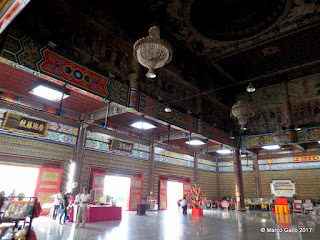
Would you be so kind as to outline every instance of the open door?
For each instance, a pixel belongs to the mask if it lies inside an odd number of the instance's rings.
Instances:
[[[143,179],[141,178],[132,177],[131,180],[130,188],[129,205],[129,209],[130,211],[134,211],[137,210],[137,204],[140,204],[142,200],[142,193],[143,183]]]
[[[51,196],[59,192],[61,180],[62,173],[62,169],[44,168],[40,168],[35,192],[34,196],[39,198],[38,199],[39,203],[40,202],[42,208],[42,212],[41,215],[48,215],[50,212],[51,207],[53,200]]]
[[[167,180],[160,180],[159,187],[159,210],[166,210],[167,208]]]
[[[188,197],[186,198],[189,199],[191,195],[191,191],[192,185],[190,182],[183,182],[183,196],[184,196]]]
[[[95,195],[93,201],[99,201],[99,200],[103,194],[104,186],[105,174],[95,173],[93,173],[92,188],[92,190],[95,190]]]

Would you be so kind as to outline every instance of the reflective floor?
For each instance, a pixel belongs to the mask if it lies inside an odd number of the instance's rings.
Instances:
[[[85,228],[75,229],[75,223],[70,223],[67,225],[59,225],[58,220],[52,220],[47,217],[41,217],[34,219],[33,224],[38,240],[56,240],[65,239],[88,240],[93,239],[102,240],[106,239],[111,240],[121,240],[166,239],[170,240],[179,239],[197,240],[214,239],[229,240],[238,239],[242,240],[273,239],[293,240],[297,239],[320,240],[320,216],[296,214],[287,215],[273,214],[269,212],[259,211],[242,212],[215,210],[204,210],[204,217],[191,216],[189,211],[187,216],[183,216],[177,209],[170,211],[155,211],[147,212],[147,216],[140,216],[133,212],[123,212],[122,221],[112,221],[92,223],[87,223]]]

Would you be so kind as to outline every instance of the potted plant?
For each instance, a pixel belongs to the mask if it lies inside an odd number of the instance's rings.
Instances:
[[[201,191],[201,188],[199,184],[194,184],[194,187],[192,187],[191,192],[192,195],[191,196],[190,202],[192,209],[192,215],[203,216],[203,209],[199,208],[201,207],[201,205],[205,204],[206,200],[207,199],[203,196],[205,192]]]

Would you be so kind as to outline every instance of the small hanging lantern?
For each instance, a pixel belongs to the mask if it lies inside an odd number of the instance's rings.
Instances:
[[[237,118],[238,120],[239,125],[240,125],[242,130],[246,130],[245,126],[247,123],[248,119],[254,115],[254,113],[251,105],[247,102],[243,100],[239,100],[236,104],[233,105],[231,111],[231,115]]]
[[[134,55],[140,64],[148,69],[146,76],[149,78],[155,78],[156,76],[154,69],[163,67],[163,66],[171,61],[172,57],[172,51],[173,53],[172,47],[168,42],[160,38],[160,29],[156,26],[152,26],[149,30],[149,36],[140,39],[136,41],[133,47]]]

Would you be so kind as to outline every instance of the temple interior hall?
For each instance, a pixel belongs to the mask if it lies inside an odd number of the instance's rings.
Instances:
[[[320,239],[320,3],[315,0],[218,0],[214,1],[186,0],[87,1],[83,0],[1,0],[0,5],[0,240],[24,239],[39,240],[73,239],[77,240],[130,239],[182,240],[227,239],[252,240],[260,239],[281,240]]]

